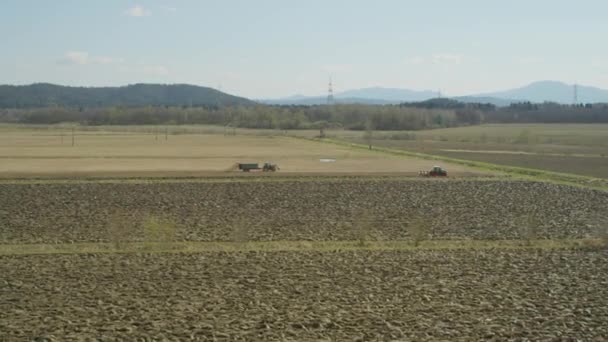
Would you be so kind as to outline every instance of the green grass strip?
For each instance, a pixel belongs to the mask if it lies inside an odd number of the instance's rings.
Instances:
[[[521,179],[541,181],[595,189],[608,191],[608,180],[604,179],[572,174],[535,169],[510,166],[446,157],[402,150],[373,146],[373,151],[394,155],[439,161],[466,166],[477,170],[503,174]],[[369,150],[368,145],[358,144],[340,140],[328,139],[319,139],[297,138],[295,139],[304,139],[359,149]]]
[[[52,244],[8,244],[0,245],[0,255],[8,256],[21,255],[82,254],[115,253],[198,253],[237,252],[305,252],[309,251],[328,252],[369,251],[422,251],[477,250],[539,250],[570,249],[594,249],[606,247],[606,242],[601,239],[542,239],[540,240],[429,240],[416,242],[411,240],[373,241],[267,241],[245,242],[127,242],[118,244],[114,243],[74,243]]]

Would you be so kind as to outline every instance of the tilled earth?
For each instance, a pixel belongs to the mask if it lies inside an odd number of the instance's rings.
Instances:
[[[570,251],[566,250],[513,252],[491,251],[414,252],[392,251],[240,253],[7,256],[0,257],[0,341],[43,340],[136,340],[143,337],[158,340],[336,340],[345,341],[434,340],[459,341],[496,340],[563,340],[604,341],[608,339],[608,251]]]
[[[389,240],[410,238],[412,222],[426,222],[425,239],[514,239],[530,236],[525,225],[534,225],[534,238],[582,238],[595,235],[593,219],[608,209],[608,192],[526,181],[367,179],[344,180],[288,180],[261,182],[160,182],[134,183],[84,183],[0,184],[0,243],[102,242],[112,240],[113,224],[128,222],[124,239],[134,241],[144,240],[143,222],[150,216],[174,223],[178,240],[197,241],[231,241],[236,238],[247,240],[344,240],[359,239],[363,230],[367,238]]]

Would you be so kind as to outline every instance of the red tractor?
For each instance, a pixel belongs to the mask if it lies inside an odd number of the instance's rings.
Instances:
[[[431,177],[445,177],[448,175],[446,170],[439,166],[435,166],[429,171],[420,171],[420,173],[418,173],[422,176]]]

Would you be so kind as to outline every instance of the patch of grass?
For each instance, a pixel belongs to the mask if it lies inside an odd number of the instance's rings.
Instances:
[[[513,142],[516,144],[530,144],[531,142],[532,137],[529,129],[525,128],[520,131],[515,138]]]
[[[602,241],[598,239],[543,239],[539,240],[531,240],[529,244],[522,244],[520,240],[430,240],[420,241],[416,247],[410,240],[402,241],[397,240],[387,241],[368,241],[362,246],[358,240],[348,241],[251,241],[246,243],[224,242],[175,242],[171,244],[143,242],[129,242],[124,244],[124,248],[118,250],[110,243],[81,243],[59,244],[28,244],[0,245],[0,255],[34,255],[67,254],[116,253],[197,253],[258,251],[263,252],[305,251],[338,252],[362,250],[428,251],[439,250],[522,250],[541,249],[546,250],[598,248],[602,246]]]
[[[175,223],[168,219],[150,215],[145,218],[142,225],[146,243],[151,243],[151,246],[155,244],[155,248],[167,249],[171,249],[175,247],[174,243],[176,242],[177,236],[177,227]]]
[[[407,230],[412,240],[415,247],[419,247],[422,241],[427,240],[430,232],[430,223],[425,219],[421,217],[416,217],[408,223]]]

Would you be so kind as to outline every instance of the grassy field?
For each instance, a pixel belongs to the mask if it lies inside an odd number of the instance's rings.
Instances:
[[[374,132],[374,144],[379,146],[453,158],[505,165],[575,174],[608,179],[608,125],[604,124],[591,125],[571,124],[505,124],[503,125],[488,125],[410,132]],[[362,133],[355,134],[349,133],[335,134],[336,138],[359,143],[365,143]]]
[[[205,128],[205,133],[194,134],[192,130],[180,135],[175,131],[155,133],[146,131],[148,127],[130,127],[131,131],[90,131],[83,129],[76,130],[73,137],[71,130],[59,127],[31,127],[27,128],[4,126],[0,133],[0,177],[19,177],[53,175],[75,175],[98,176],[109,175],[132,176],[164,176],[226,174],[238,162],[262,163],[266,161],[277,163],[281,168],[280,173],[318,173],[322,174],[353,173],[389,173],[414,175],[433,166],[432,161],[394,156],[340,146],[327,145],[291,137],[266,135],[261,132],[247,132],[261,135],[245,134],[223,135],[221,130]],[[465,174],[473,171],[461,166],[451,165],[452,174]],[[321,162],[320,159],[335,159],[335,162]]]

